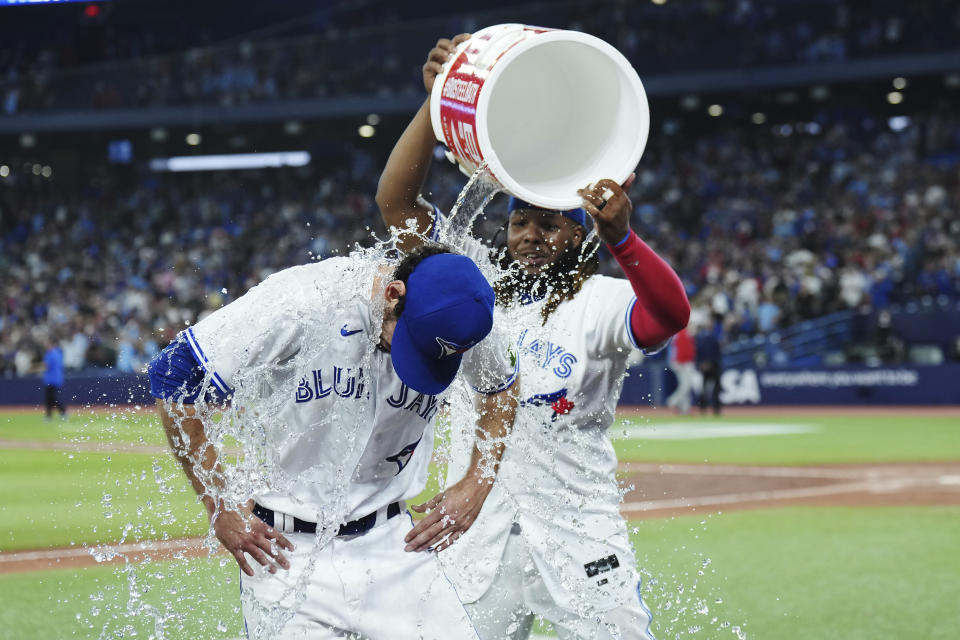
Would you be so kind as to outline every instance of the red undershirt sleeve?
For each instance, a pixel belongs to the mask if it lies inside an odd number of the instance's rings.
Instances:
[[[606,245],[629,280],[638,302],[633,307],[630,319],[630,326],[637,344],[644,349],[659,346],[688,324],[690,307],[682,282],[670,266],[631,230],[624,239],[615,245]]]

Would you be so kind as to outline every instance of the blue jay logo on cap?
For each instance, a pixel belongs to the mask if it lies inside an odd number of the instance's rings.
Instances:
[[[473,342],[465,346],[458,345],[450,341],[444,339],[440,337],[436,337],[436,342],[441,346],[441,352],[437,359],[457,354],[463,354],[473,346],[477,342]]]
[[[407,280],[406,300],[402,313],[398,319],[391,344],[391,359],[397,375],[408,387],[420,393],[438,396],[453,382],[461,363],[463,353],[486,337],[492,328],[495,297],[493,290],[475,263],[468,257],[458,254],[442,253],[424,258],[415,268]]]

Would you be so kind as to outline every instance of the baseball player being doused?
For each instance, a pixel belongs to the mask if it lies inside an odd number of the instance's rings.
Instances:
[[[405,257],[399,264],[385,265],[382,256],[351,255],[282,270],[185,331],[149,364],[150,385],[171,446],[206,508],[216,536],[240,566],[244,620],[250,637],[477,638],[463,607],[429,547],[441,548],[471,523],[489,491],[500,449],[481,445],[503,435],[512,423],[516,402],[511,395],[518,368],[505,340],[493,329],[494,292],[473,261],[437,245],[430,245]],[[447,389],[459,371],[475,391],[481,418],[473,476],[441,493],[432,503],[436,508],[413,529],[404,501],[423,491],[433,447],[433,422]],[[224,428],[244,445],[244,458],[233,467],[222,464]],[[423,543],[410,547],[403,538],[412,531]]]
[[[494,259],[507,274],[493,286],[519,349],[522,401],[493,489],[473,526],[439,557],[484,640],[528,638],[535,614],[550,621],[560,638],[650,638],[650,613],[642,600],[636,561],[619,508],[620,494],[615,474],[617,461],[607,430],[613,420],[629,356],[636,351],[650,353],[660,349],[687,323],[690,309],[682,284],[671,268],[630,229],[632,205],[627,193],[632,178],[622,186],[606,179],[580,190],[583,208],[560,212],[544,210],[511,198],[504,245],[493,251],[476,239],[466,238],[464,252],[479,262]],[[416,233],[407,234],[400,245],[409,249],[446,223],[440,211],[420,195],[435,145],[428,102],[423,105],[397,143],[381,177],[377,198],[386,226],[402,229],[413,219]],[[592,219],[597,235],[620,265],[626,279],[598,276],[597,246],[587,246],[588,218]],[[464,35],[440,41],[430,53],[422,71],[428,95],[438,73]]]

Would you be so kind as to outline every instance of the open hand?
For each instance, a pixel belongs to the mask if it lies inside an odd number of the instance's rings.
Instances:
[[[285,537],[253,514],[247,507],[234,510],[225,509],[216,514],[212,524],[218,540],[234,557],[243,572],[250,576],[254,576],[254,571],[247,561],[244,554],[248,554],[272,573],[276,573],[277,565],[285,569],[290,569],[289,563],[280,551],[280,547],[292,552],[294,547]]]
[[[424,85],[428,94],[431,94],[435,79],[442,69],[442,65],[446,63],[452,56],[455,52],[458,45],[471,37],[471,34],[463,33],[456,36],[451,40],[447,39],[442,39],[438,40],[436,46],[429,52],[427,60],[422,68]]]
[[[433,546],[437,551],[441,551],[455,542],[475,521],[492,486],[492,479],[469,475],[444,491],[439,493],[426,503],[418,505],[411,505],[411,509],[419,513],[429,513],[404,537],[407,544],[405,551],[423,551]]]
[[[635,178],[635,174],[631,174],[622,186],[610,179],[602,179],[584,189],[580,189],[576,192],[583,198],[583,207],[591,216],[594,220],[597,234],[604,243],[614,245],[622,240],[629,232],[633,206],[626,192],[632,184]]]

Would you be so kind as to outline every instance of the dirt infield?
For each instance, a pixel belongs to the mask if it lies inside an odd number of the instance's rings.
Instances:
[[[675,464],[621,463],[620,468],[626,474],[622,485],[633,488],[624,497],[622,512],[630,519],[663,517],[686,514],[802,505],[825,506],[907,506],[960,505],[960,462],[913,464],[897,463],[787,467]]]
[[[623,486],[632,487],[625,495],[622,511],[628,519],[652,518],[798,505],[825,506],[893,506],[960,505],[960,462],[909,464],[834,465],[811,467],[736,466],[732,465],[625,463],[620,464]],[[9,573],[99,565],[96,555],[106,563],[139,562],[146,558],[163,559],[203,556],[209,554],[199,537],[175,540],[139,542],[88,548],[81,547],[0,553],[0,573]]]

